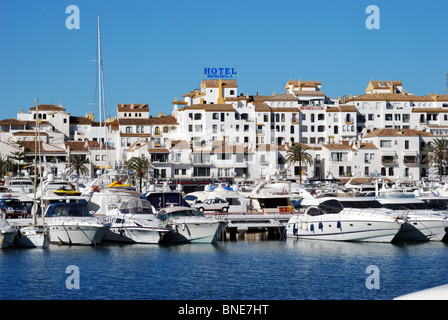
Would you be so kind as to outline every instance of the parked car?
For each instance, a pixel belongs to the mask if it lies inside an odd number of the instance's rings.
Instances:
[[[204,202],[199,202],[193,205],[193,207],[194,207],[201,211],[218,211],[227,212],[229,208],[229,204],[226,200],[219,198],[209,198],[202,201]]]
[[[12,198],[6,197],[8,198],[4,198],[0,199],[0,210],[2,211],[2,215],[6,218],[22,218],[26,216],[27,212],[26,208],[23,202],[18,199]]]

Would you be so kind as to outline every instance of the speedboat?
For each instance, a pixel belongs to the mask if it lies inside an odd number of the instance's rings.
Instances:
[[[53,203],[48,206],[45,213],[45,222],[48,228],[51,243],[57,243],[75,245],[95,245],[100,243],[106,231],[111,227],[111,223],[101,221],[99,218],[92,216],[92,215],[87,208],[87,203],[84,199],[76,202],[65,202]]]
[[[377,200],[381,203],[383,207],[390,209],[405,215],[407,222],[397,235],[394,240],[431,241],[442,241],[446,236],[446,231],[448,227],[448,216],[447,212],[448,204],[448,198],[436,197],[422,197],[418,198],[378,198]]]
[[[119,206],[108,211],[106,213],[105,221],[112,223],[110,229],[106,231],[102,240],[107,241],[130,243],[158,244],[165,234],[172,231],[164,225],[163,222],[154,215],[151,207],[151,203],[147,200],[141,199],[132,199],[128,201],[122,201]]]
[[[165,235],[162,242],[183,242],[206,243],[211,243],[215,242],[228,223],[228,221],[211,216],[206,216],[196,208],[179,206],[161,209],[158,214],[158,218],[164,222],[166,225],[174,231]]]
[[[6,219],[0,218],[0,249],[12,247],[17,231],[17,230],[12,227],[8,222]]]
[[[317,206],[311,206],[307,208],[303,214],[294,214],[287,223],[286,232],[287,237],[293,237],[305,239],[344,241],[377,242],[391,242],[403,226],[406,220],[390,210],[382,208],[373,209],[355,208],[344,208],[340,202],[333,199],[321,203]]]

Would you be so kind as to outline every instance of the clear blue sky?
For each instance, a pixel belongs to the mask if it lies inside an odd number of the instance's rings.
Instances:
[[[268,94],[283,92],[285,84],[290,78],[321,81],[323,91],[332,97],[363,93],[370,78],[381,80],[402,80],[405,90],[416,94],[445,93],[445,74],[448,69],[448,0],[390,0],[384,1],[368,0],[318,0],[314,1],[294,0],[236,0],[216,1],[174,0],[170,1],[64,0],[0,0],[0,119],[13,118],[22,108],[26,113],[37,97],[40,104],[61,104],[73,115],[84,115],[92,109],[98,118],[98,107],[87,104],[96,102],[96,65],[97,43],[96,34],[97,12],[101,17],[101,21],[107,113],[115,117],[117,103],[149,103],[151,115],[161,112],[171,114],[173,97],[181,98],[184,93],[199,87],[204,67],[235,67],[238,71],[239,93]],[[367,5],[376,4],[380,10],[380,30],[368,30],[365,25]],[[78,5],[80,12],[80,30],[68,30],[64,24],[68,16],[64,10],[71,4]]]

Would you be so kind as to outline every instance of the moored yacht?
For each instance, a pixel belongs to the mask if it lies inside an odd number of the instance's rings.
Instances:
[[[373,209],[344,208],[340,202],[336,200],[329,200],[323,202],[317,206],[308,207],[304,214],[294,214],[288,222],[286,229],[287,237],[294,237],[304,239],[343,241],[378,242],[391,242],[400,230],[405,222],[405,220],[392,211],[381,208]]]
[[[103,222],[98,217],[93,217],[87,208],[87,203],[84,201],[80,201],[76,202],[65,202],[53,203],[48,206],[45,215],[45,220],[48,230],[50,238],[50,242],[57,243],[75,245],[95,245],[101,242],[105,232],[110,228],[111,223]]]
[[[105,221],[112,223],[111,228],[105,232],[103,239],[105,241],[131,243],[158,244],[166,233],[173,231],[162,224],[164,223],[153,214],[151,204],[148,200],[140,199],[132,199],[128,201],[121,201],[118,207],[112,209],[106,212]]]
[[[210,216],[204,216],[204,214],[195,208],[179,206],[161,209],[158,214],[158,218],[164,222],[166,225],[174,231],[165,235],[162,242],[183,242],[206,243],[211,243],[215,242],[228,223],[228,221]]]

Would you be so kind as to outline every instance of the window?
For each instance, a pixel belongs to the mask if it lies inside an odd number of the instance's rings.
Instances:
[[[384,148],[385,147],[391,147],[392,143],[391,145],[391,140],[381,140],[380,143],[380,147]]]
[[[385,120],[388,121],[392,121],[393,117],[392,114],[385,114]]]
[[[212,125],[212,133],[216,134],[217,132],[217,125]]]
[[[193,125],[190,124],[188,128],[190,128],[188,130],[189,132],[193,132]],[[158,127],[157,126],[157,128],[158,128]]]
[[[155,128],[154,135],[160,135],[160,129],[157,125]],[[193,126],[191,125],[189,125],[189,128]],[[190,132],[193,130],[189,130]]]
[[[374,114],[368,114],[368,119],[369,121],[373,121],[374,119]]]
[[[202,116],[202,114],[200,113],[195,113],[194,116],[194,120],[201,120]]]
[[[294,134],[294,127],[292,124],[290,127],[290,134]]]
[[[127,126],[125,129],[126,133],[132,133],[132,127],[131,126]]]
[[[215,120],[219,120],[219,114],[217,113],[213,113],[212,115],[212,119]]]
[[[324,114],[318,114],[318,120],[322,121],[323,119],[324,121],[325,116],[324,118]]]
[[[347,161],[347,153],[339,152],[332,152],[331,155],[331,160],[334,161],[339,162],[343,161]]]
[[[405,140],[405,149],[409,149],[409,140]]]

